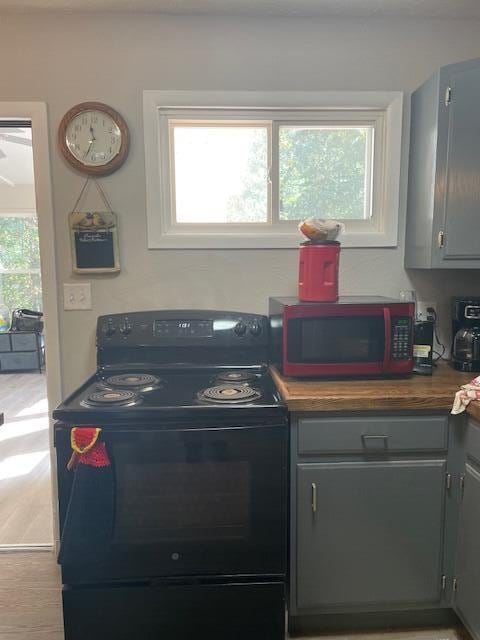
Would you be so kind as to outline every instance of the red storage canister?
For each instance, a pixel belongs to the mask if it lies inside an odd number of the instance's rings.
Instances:
[[[334,302],[338,300],[338,273],[339,267],[340,245],[339,241],[308,241],[301,244],[299,255],[299,274],[298,297],[301,301],[312,302]]]

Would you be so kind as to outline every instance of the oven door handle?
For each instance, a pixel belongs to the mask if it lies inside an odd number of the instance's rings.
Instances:
[[[388,307],[384,307],[383,311],[384,321],[384,347],[383,370],[388,371],[390,367],[391,353],[391,319],[390,310]]]
[[[286,418],[280,418],[271,423],[258,421],[255,424],[242,426],[238,425],[223,427],[203,427],[199,428],[193,425],[190,428],[187,426],[179,428],[173,425],[158,429],[153,428],[149,429],[144,428],[134,429],[127,425],[124,428],[117,426],[114,429],[104,428],[103,434],[103,440],[108,444],[116,444],[115,436],[123,436],[127,435],[136,438],[140,434],[156,434],[160,437],[166,433],[203,433],[207,432],[212,433],[221,433],[239,431],[263,430],[269,428],[277,429],[286,427],[287,423]]]

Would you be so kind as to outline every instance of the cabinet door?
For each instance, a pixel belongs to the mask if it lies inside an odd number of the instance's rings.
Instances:
[[[476,638],[480,639],[480,472],[467,462],[465,470],[465,480],[458,540],[458,547],[456,572],[458,584],[458,589],[455,595],[455,609],[468,628],[471,634]]]
[[[443,532],[446,464],[444,460],[399,461],[299,464],[297,471],[297,609],[327,610],[356,607],[368,608],[411,603],[439,603],[441,596]]]
[[[445,259],[480,259],[480,244],[478,240],[480,232],[480,66],[475,68],[460,70],[453,73],[449,83],[452,91],[449,112],[448,146],[446,171],[445,248],[443,254]]]

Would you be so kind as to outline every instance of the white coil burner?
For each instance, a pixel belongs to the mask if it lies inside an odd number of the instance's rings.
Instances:
[[[261,394],[257,391],[248,386],[244,385],[240,386],[228,385],[218,385],[205,389],[199,393],[199,399],[213,403],[241,403],[256,400],[261,397]]]

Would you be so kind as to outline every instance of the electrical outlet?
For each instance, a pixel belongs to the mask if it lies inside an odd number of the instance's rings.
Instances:
[[[437,306],[435,302],[417,301],[416,306],[416,320],[419,321],[435,320],[436,315],[437,311]],[[432,314],[427,311],[428,307],[434,309],[434,313]]]
[[[87,310],[92,308],[91,291],[91,287],[90,283],[77,283],[73,284],[69,283],[64,283],[64,310]]]

